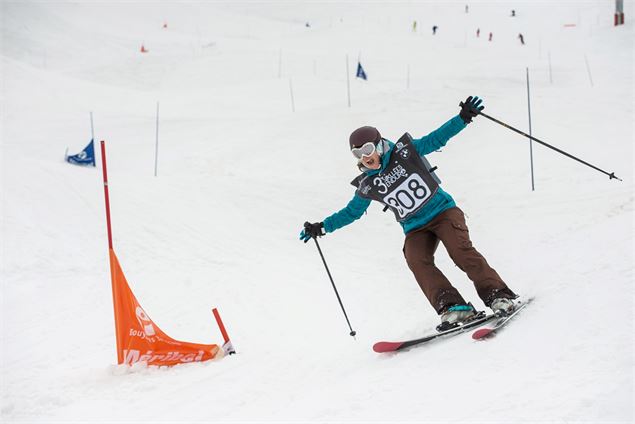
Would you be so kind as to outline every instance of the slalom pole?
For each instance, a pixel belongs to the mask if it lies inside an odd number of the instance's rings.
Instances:
[[[531,137],[532,131],[531,113],[530,94],[530,88],[528,66],[526,69],[527,91],[528,112],[529,128],[529,134]],[[534,171],[533,152],[533,144],[531,139],[529,143],[530,157],[531,181],[532,191],[535,191]]]
[[[103,140],[100,141],[101,146],[102,168],[103,175],[104,193],[107,225],[108,245],[110,250],[114,249],[113,248],[112,238],[111,223],[110,210],[109,199],[108,182],[107,175],[106,158],[105,147],[105,141]]]
[[[326,269],[327,273],[336,295],[350,330],[349,335],[353,337],[357,334],[352,328],[350,322],[344,307],[337,289],[335,285],[332,277],[318,242],[314,236],[314,240],[317,247],[319,253]]]
[[[592,88],[594,84],[593,83],[590,66],[588,60],[587,56],[585,53],[584,57],[588,74],[588,75],[590,82]]]
[[[224,340],[224,343],[222,347],[225,353],[229,355],[235,354],[236,352],[227,333],[226,329],[221,318],[217,308],[213,308],[213,314],[215,318],[220,330]]]
[[[95,141],[94,140],[94,132],[93,117],[93,113],[94,112],[90,111],[90,115],[91,131],[91,140]]]
[[[291,102],[292,112],[295,112],[295,106],[293,88],[292,83],[292,79],[293,78],[289,77],[289,82],[290,96]]]
[[[608,179],[616,179],[622,181],[619,177],[615,176],[614,172],[609,173],[593,165],[570,154],[558,148],[540,140],[521,131],[501,121],[486,114],[479,110],[478,114],[511,130],[553,150],[566,156],[579,162],[604,174],[610,177]],[[463,105],[463,101],[460,104],[461,108]]]
[[[118,318],[116,308],[116,303],[118,295],[115,280],[113,262],[113,258],[114,254],[112,238],[110,209],[106,161],[105,140],[100,141],[101,149],[102,166],[105,202],[105,204],[109,253],[109,258],[111,277],[111,281],[114,313],[115,331],[117,350],[118,364],[123,364],[124,361],[122,348],[123,344],[118,330],[119,326]]]

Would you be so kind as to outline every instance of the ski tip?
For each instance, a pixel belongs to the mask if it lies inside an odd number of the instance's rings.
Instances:
[[[399,347],[404,343],[402,342],[378,342],[373,345],[373,351],[374,351],[378,353],[393,352],[399,349]]]
[[[482,328],[477,330],[472,334],[472,338],[475,340],[479,340],[484,338],[490,335],[493,331],[492,329],[486,328]]]

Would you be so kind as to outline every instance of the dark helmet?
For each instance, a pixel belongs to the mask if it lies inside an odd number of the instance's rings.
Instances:
[[[374,127],[368,126],[364,126],[357,129],[350,134],[349,140],[350,148],[359,147],[368,142],[372,142],[376,144],[381,140],[381,135],[378,130]]]

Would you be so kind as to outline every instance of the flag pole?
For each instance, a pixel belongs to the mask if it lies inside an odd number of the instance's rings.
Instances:
[[[533,140],[531,139],[532,135],[531,109],[530,100],[530,88],[528,67],[526,67],[527,92],[528,111],[529,131],[530,140],[529,143],[530,160],[531,178],[531,185],[532,191],[535,191],[534,173],[533,150]]]
[[[290,76],[289,78],[289,83],[290,95],[292,112],[295,112],[295,108],[294,95],[293,91],[292,80]]]
[[[217,308],[213,308],[213,314],[215,318],[224,340],[223,349],[225,353],[230,355],[236,353],[234,348],[228,335],[225,327],[218,311]]]
[[[100,143],[101,147],[102,169],[103,177],[105,205],[107,226],[107,230],[109,251],[109,259],[111,278],[111,286],[112,290],[116,340],[118,364],[122,364],[124,362],[121,337],[119,333],[119,326],[116,306],[117,302],[117,295],[114,268],[114,254],[112,237],[110,209],[107,172],[105,146],[105,141],[102,139]]]
[[[94,112],[90,111],[90,115],[91,131],[91,140],[95,141],[94,140],[94,132],[93,117],[93,113]]]
[[[587,71],[588,71],[588,75],[591,87],[593,87],[594,84],[593,83],[590,66],[589,65],[588,59],[586,54],[585,53],[584,57],[586,65]]]
[[[113,248],[110,211],[109,196],[108,186],[107,171],[106,162],[105,145],[105,141],[103,140],[100,141],[101,146],[102,168],[103,175],[104,193],[107,225],[108,245],[110,250],[114,249]]]

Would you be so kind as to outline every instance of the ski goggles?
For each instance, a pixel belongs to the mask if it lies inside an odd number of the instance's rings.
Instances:
[[[376,151],[376,147],[374,143],[372,142],[368,142],[357,148],[353,148],[352,147],[351,152],[355,158],[360,159],[364,156],[370,156]]]

